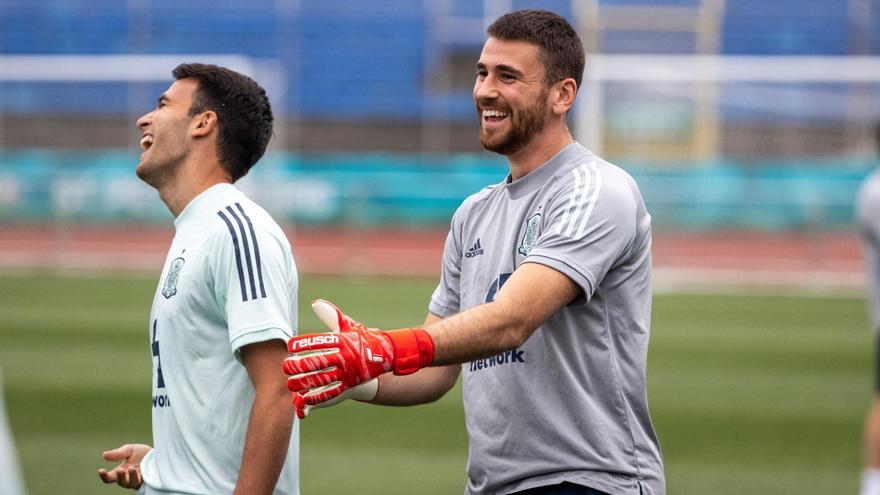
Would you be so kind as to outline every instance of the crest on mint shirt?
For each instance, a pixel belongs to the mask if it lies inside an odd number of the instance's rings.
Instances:
[[[180,272],[185,263],[184,258],[178,257],[172,261],[162,289],[162,295],[167,299],[168,299],[177,294],[177,288]]]
[[[536,213],[528,219],[525,231],[519,247],[518,252],[525,256],[529,253],[536,243],[538,236],[541,217],[541,213]]]

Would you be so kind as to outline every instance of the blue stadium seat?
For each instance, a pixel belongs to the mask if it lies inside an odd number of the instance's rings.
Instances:
[[[288,111],[309,119],[383,119],[404,121],[428,116],[444,103],[453,115],[470,118],[470,96],[458,90],[423,98],[423,87],[437,56],[447,50],[479,48],[473,38],[461,47],[450,41],[442,47],[429,37],[429,26],[437,12],[429,3],[409,0],[372,0],[366,3],[349,0],[301,1],[293,13],[278,12],[278,0],[212,0],[212,9],[205,10],[203,0],[151,0],[148,8],[127,10],[127,2],[115,0],[84,0],[1,0],[0,5],[0,53],[17,54],[232,53],[281,61],[288,69]],[[758,55],[842,55],[853,45],[843,0],[737,0],[726,2],[721,35],[723,53]],[[32,104],[35,111],[80,112],[85,105],[98,114],[128,111],[125,85],[88,85],[84,95],[74,95],[72,87],[60,90],[61,97],[52,102],[43,96],[46,85],[5,85],[0,100],[1,109],[19,111]],[[643,52],[645,46],[661,47],[663,53],[686,53],[693,44],[693,34],[631,33],[606,33],[602,46],[613,53]],[[571,0],[512,0],[512,8],[548,8],[572,19]],[[444,7],[450,16],[482,18],[483,2],[452,0]],[[636,5],[697,6],[701,0],[600,0],[601,5]],[[873,7],[868,39],[872,53],[880,53],[880,0],[871,0]]]
[[[599,4],[602,5],[629,6],[671,6],[694,7],[699,6],[702,0],[600,0]]]
[[[723,25],[722,52],[726,54],[749,55],[845,55],[848,49],[848,19],[846,10],[839,0],[792,0],[778,1],[752,0],[739,0],[727,3]]]

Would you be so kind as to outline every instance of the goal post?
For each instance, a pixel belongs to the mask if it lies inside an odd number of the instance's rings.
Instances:
[[[760,132],[795,134],[802,129],[833,130],[835,134],[859,128],[862,135],[841,137],[843,141],[827,148],[827,155],[870,153],[872,148],[869,130],[880,116],[880,57],[744,56],[589,55],[577,111],[576,130],[579,140],[599,154],[629,156],[643,153],[684,163],[720,157],[733,153],[756,157],[767,144],[742,142],[731,148],[731,139],[744,139],[750,126]],[[810,133],[805,133],[802,151],[798,149],[796,139],[788,139],[786,149],[776,151],[794,156],[803,151],[815,156]]]
[[[76,85],[79,91],[73,90],[66,94],[81,95],[95,107],[100,108],[103,102],[94,102],[95,92],[88,87],[95,84],[103,87],[122,85],[128,97],[124,104],[105,108],[105,114],[121,116],[140,115],[150,108],[144,106],[145,100],[151,103],[159,94],[144,94],[145,85],[172,81],[171,71],[179,64],[196,62],[219,65],[252,77],[264,87],[272,103],[276,121],[276,137],[271,144],[275,148],[283,148],[285,144],[281,140],[287,133],[278,127],[285,126],[288,114],[286,102],[288,90],[286,69],[280,62],[272,59],[255,58],[234,54],[202,54],[177,53],[158,55],[145,54],[137,55],[0,55],[0,84],[53,84]],[[93,144],[97,148],[106,147],[107,138]],[[58,112],[63,114],[66,110],[59,107]],[[36,99],[40,97],[39,91],[35,90]],[[0,105],[0,117],[5,109]],[[71,115],[77,115],[76,110],[70,110]],[[0,147],[5,141],[0,137]],[[0,136],[4,134],[0,126]]]
[[[877,163],[876,129],[880,116],[880,57],[590,55],[587,59],[585,78],[577,102],[574,120],[576,138],[598,155],[627,169],[638,180],[658,236],[654,251],[660,279],[672,283],[787,285],[813,289],[834,287],[857,288],[864,283],[853,210],[858,184]]]

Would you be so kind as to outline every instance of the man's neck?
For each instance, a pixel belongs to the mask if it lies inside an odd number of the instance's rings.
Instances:
[[[510,173],[512,180],[520,179],[537,169],[574,141],[569,131],[565,128],[561,130],[546,129],[523,148],[515,153],[507,156],[510,167]]]
[[[158,189],[160,197],[176,219],[194,198],[212,186],[222,183],[231,183],[222,168],[218,165],[214,167],[201,168],[197,167],[183,167],[176,176]],[[210,170],[210,173],[205,173],[205,170]]]

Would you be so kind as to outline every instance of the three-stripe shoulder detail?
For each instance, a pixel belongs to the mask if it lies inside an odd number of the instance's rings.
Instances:
[[[596,165],[595,159],[578,166],[571,170],[573,185],[560,221],[556,227],[556,233],[573,238],[580,238],[585,234],[588,223],[602,187],[602,173]]]
[[[240,203],[237,202],[217,211],[217,215],[221,218],[228,228],[233,243],[236,268],[240,285],[241,294],[243,302],[266,297],[259,244],[251,219],[245,212]]]

